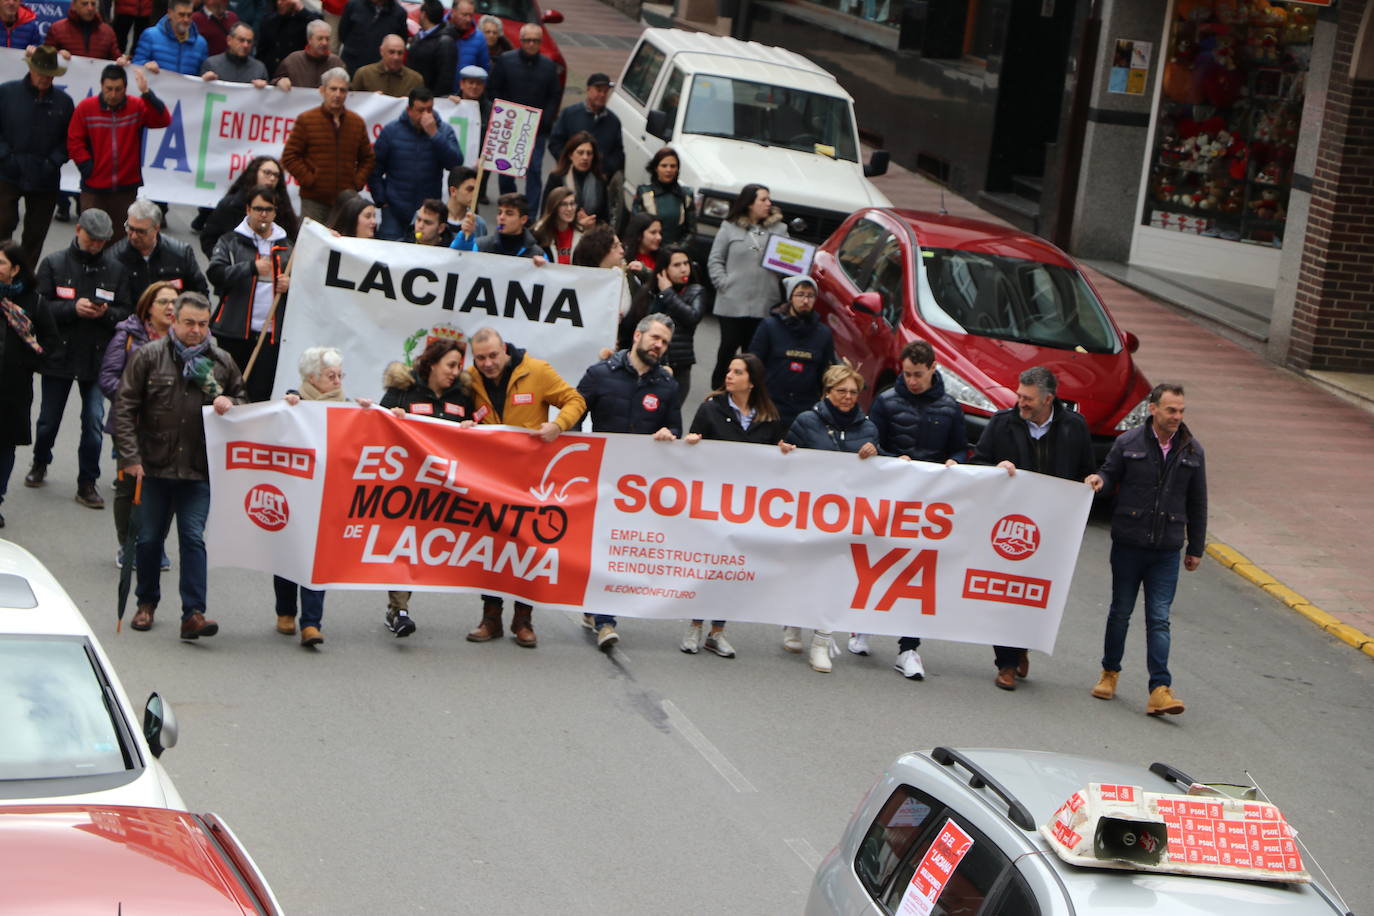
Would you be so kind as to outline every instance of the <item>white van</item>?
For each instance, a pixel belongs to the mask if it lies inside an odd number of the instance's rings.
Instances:
[[[650,181],[646,166],[658,148],[670,144],[680,156],[680,183],[696,191],[697,235],[687,243],[694,259],[704,263],[716,230],[741,187],[752,182],[764,184],[788,221],[800,218],[806,225],[792,235],[820,244],[857,208],[892,204],[867,178],[887,171],[888,152],[875,151],[869,164],[862,164],[852,98],[830,73],[795,52],[736,39],[674,29],[645,29],[608,104],[621,121],[626,160],[622,193],[626,212],[631,212],[636,186]]]

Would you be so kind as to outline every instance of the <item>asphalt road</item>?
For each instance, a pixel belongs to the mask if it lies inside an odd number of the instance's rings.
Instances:
[[[832,846],[861,796],[898,753],[939,744],[1053,749],[1139,762],[1167,761],[1202,779],[1239,783],[1249,773],[1284,810],[1357,912],[1369,910],[1374,890],[1367,849],[1374,671],[1368,658],[1324,635],[1263,593],[1212,563],[1182,577],[1173,620],[1175,686],[1190,709],[1181,717],[1146,718],[1143,638],[1138,614],[1118,701],[1093,700],[1108,589],[1106,530],[1090,525],[1054,657],[1033,653],[1031,678],[1012,694],[994,689],[990,648],[927,642],[925,682],[906,681],[891,670],[896,640],[879,637],[870,659],[843,655],[827,677],[781,649],[776,627],[731,626],[738,659],[680,653],[677,623],[622,620],[622,649],[599,653],[573,614],[535,612],[540,648],[468,643],[462,638],[479,616],[478,598],[417,595],[412,604],[419,632],[400,641],[382,629],[383,595],[337,591],[326,599],[325,647],[311,652],[275,632],[270,576],[233,570],[212,570],[210,614],[221,622],[221,635],[192,644],[176,639],[174,599],[152,632],[114,634],[115,545],[111,514],[74,503],[77,406],[72,399],[47,488],[24,488],[29,451],[21,449],[5,508],[6,536],[33,551],[54,571],[95,626],[136,704],[153,689],[168,697],[181,723],[181,743],[162,758],[191,808],[223,814],[252,852],[290,914],[723,912],[768,914],[800,911],[817,861]],[[714,352],[714,326],[699,333],[699,353]],[[349,378],[352,393],[367,395],[365,380]],[[175,595],[175,570],[164,577],[165,594]],[[1207,417],[1189,421],[1205,441]]]

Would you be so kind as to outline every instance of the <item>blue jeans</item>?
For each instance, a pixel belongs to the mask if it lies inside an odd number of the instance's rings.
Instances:
[[[594,629],[598,630],[604,625],[608,625],[615,627],[617,623],[617,618],[611,615],[599,614],[592,614]]]
[[[300,598],[300,627],[321,627],[325,592],[321,590],[312,590],[279,576],[274,576],[273,580],[276,602],[276,616],[295,617],[297,606],[297,590]]]
[[[160,600],[160,567],[164,537],[174,514],[176,519],[180,557],[179,583],[183,620],[206,609],[207,569],[204,530],[210,504],[210,486],[208,481],[144,476],[136,558],[137,585],[136,596],[139,603],[156,606]]]
[[[529,205],[530,225],[534,224],[541,211],[543,202],[541,198],[543,190],[542,169],[547,139],[547,134],[537,134],[526,177],[525,195]],[[499,189],[501,194],[516,192],[516,179],[502,174],[499,178]],[[491,231],[497,231],[493,225]]]
[[[42,375],[41,387],[42,395],[33,454],[34,464],[51,465],[53,457],[52,449],[57,437],[71,388],[74,383],[78,386],[82,400],[81,433],[78,451],[79,468],[77,481],[94,483],[99,477],[104,418],[104,396],[96,381],[75,380]]]
[[[1108,671],[1120,671],[1129,623],[1142,583],[1145,593],[1146,646],[1150,690],[1171,684],[1168,661],[1170,646],[1170,629],[1169,614],[1177,583],[1180,563],[1180,551],[1135,547],[1113,542],[1110,557],[1112,573],[1112,598],[1105,632],[1102,668]]]

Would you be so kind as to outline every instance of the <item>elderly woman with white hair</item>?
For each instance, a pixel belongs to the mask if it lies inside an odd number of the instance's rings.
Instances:
[[[274,576],[277,620],[276,630],[283,635],[295,635],[297,628],[297,590],[299,594],[300,642],[303,647],[315,647],[323,643],[322,624],[324,591],[306,588],[280,576]],[[303,401],[346,403],[342,385],[343,375],[341,353],[333,347],[310,347],[303,352],[298,363],[301,381],[298,389],[286,392],[285,401],[293,406]],[[370,407],[372,402],[367,399],[356,399],[360,407]]]

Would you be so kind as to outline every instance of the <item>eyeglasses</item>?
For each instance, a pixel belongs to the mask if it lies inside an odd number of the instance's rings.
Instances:
[[[522,44],[542,44],[542,37],[533,37],[531,38],[524,38],[520,39]]]
[[[123,225],[127,234],[141,236],[150,234],[155,231],[154,227],[140,228],[134,226],[127,222]]]
[[[814,291],[797,291],[792,294],[792,299],[814,300],[818,297]]]
[[[857,397],[859,393],[858,388],[837,388],[832,388],[830,393],[836,396],[843,397]]]
[[[274,206],[259,206],[255,205],[250,207],[250,210],[255,213],[266,214],[276,212],[277,208]]]

